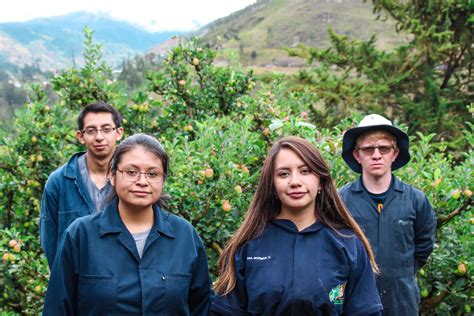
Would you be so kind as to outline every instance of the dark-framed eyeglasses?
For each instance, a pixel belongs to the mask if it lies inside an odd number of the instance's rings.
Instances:
[[[123,180],[131,182],[135,182],[139,180],[142,174],[144,175],[148,182],[152,183],[153,182],[158,182],[162,181],[164,177],[164,173],[163,173],[156,171],[151,170],[151,171],[142,172],[136,169],[129,169],[123,170],[117,169],[117,171],[121,172]]]
[[[375,149],[378,149],[379,153],[383,155],[388,154],[394,149],[394,146],[392,145],[383,145],[379,146],[374,146],[358,147],[358,151],[359,150],[365,155],[373,155],[375,151]]]
[[[81,130],[81,133],[92,136],[92,135],[96,135],[99,131],[104,135],[108,135],[110,134],[118,128],[112,127],[104,127],[100,129],[97,129],[92,127],[88,127],[88,128]]]

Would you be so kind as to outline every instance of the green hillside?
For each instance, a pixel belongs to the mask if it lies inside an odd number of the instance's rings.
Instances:
[[[215,47],[226,49],[233,49],[239,51],[241,61],[246,65],[267,66],[272,65],[285,67],[300,66],[305,62],[294,58],[289,58],[284,48],[296,46],[302,44],[315,47],[325,47],[329,46],[328,27],[341,34],[345,34],[358,39],[367,39],[376,33],[378,47],[390,49],[403,40],[396,32],[392,24],[376,20],[376,15],[373,14],[372,5],[359,0],[259,0],[254,4],[210,24],[199,30],[198,35],[206,42]]]

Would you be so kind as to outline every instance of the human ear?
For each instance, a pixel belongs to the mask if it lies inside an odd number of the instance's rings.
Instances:
[[[353,156],[358,163],[360,164],[359,153],[359,151],[355,149],[353,151]]]
[[[77,130],[76,133],[76,139],[78,139],[78,140],[81,144],[85,144],[84,137],[83,133],[81,131]]]

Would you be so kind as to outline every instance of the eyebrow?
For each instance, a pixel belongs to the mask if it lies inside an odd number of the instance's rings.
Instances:
[[[280,167],[275,168],[275,171],[283,170],[287,170],[291,169],[291,168],[284,166]],[[304,164],[303,164],[299,166],[297,166],[297,169],[306,168],[304,167],[309,168],[308,165]]]
[[[98,128],[100,128],[107,127],[114,125],[113,124],[107,123],[102,125]],[[89,128],[97,128],[94,124],[94,126],[90,125],[88,126],[84,126],[84,129]]]
[[[163,172],[162,168],[161,168],[157,166],[152,166],[154,167],[149,167],[144,170],[150,171],[151,170],[156,171]],[[133,164],[125,164],[122,168],[133,168],[141,170],[139,169],[142,169],[138,166]]]

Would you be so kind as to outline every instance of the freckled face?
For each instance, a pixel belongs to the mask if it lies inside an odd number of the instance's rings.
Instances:
[[[279,199],[282,205],[282,212],[288,212],[292,213],[299,212],[314,212],[317,193],[320,188],[320,178],[310,170],[308,166],[302,161],[298,155],[291,150],[287,149],[282,149],[276,156],[274,170],[274,185]]]
[[[139,146],[124,154],[118,166],[119,171],[112,177],[112,183],[114,186],[121,204],[131,207],[137,207],[141,208],[151,207],[160,197],[163,187],[163,166],[161,160],[153,153]],[[135,180],[130,179],[132,173],[139,173],[139,177]],[[151,176],[156,176],[151,180]]]

